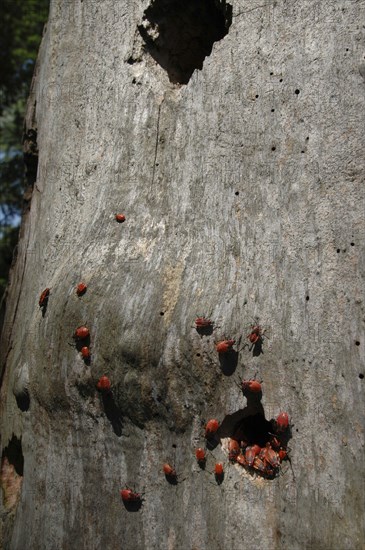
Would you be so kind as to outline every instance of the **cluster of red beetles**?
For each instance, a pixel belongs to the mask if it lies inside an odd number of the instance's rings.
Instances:
[[[273,422],[273,431],[270,435],[270,439],[263,448],[256,443],[250,445],[243,435],[238,432],[235,437],[229,438],[228,447],[228,458],[231,463],[237,463],[248,471],[256,474],[267,479],[273,479],[279,472],[280,466],[283,460],[289,460],[287,448],[287,443],[290,427],[288,414],[282,411]],[[126,505],[141,505],[143,498],[143,493],[139,493],[128,487],[124,487],[120,492],[121,498]],[[178,475],[175,468],[170,463],[164,463],[162,469],[166,479],[171,484],[176,484],[183,481],[178,479]],[[210,418],[205,427],[205,437],[208,442],[215,438],[220,426],[218,420]],[[200,468],[205,470],[207,459],[207,448],[200,447],[195,450],[195,457]],[[213,473],[217,484],[220,485],[224,479],[224,463],[215,461]],[[261,384],[256,381],[247,381],[252,383],[245,386],[245,380],[242,384],[246,391],[261,392]]]
[[[289,460],[287,446],[290,426],[288,414],[282,411],[272,423],[273,432],[269,434],[269,441],[262,447],[257,443],[249,442],[242,430],[238,429],[233,437],[229,438],[228,445],[228,458],[231,463],[236,463],[244,467],[248,470],[268,479],[273,478],[278,474],[281,463],[285,459]],[[219,428],[219,422],[215,419],[210,419],[206,425],[205,436],[208,440],[214,437]],[[261,392],[261,384],[256,381],[242,381],[242,387],[244,391]],[[202,448],[197,448],[195,454],[199,465],[204,467],[206,458],[206,451]],[[223,477],[223,466],[220,462],[215,465],[215,473],[217,479]]]
[[[281,412],[276,419],[271,421],[272,431],[269,435],[269,439],[263,447],[253,441],[248,441],[243,430],[238,429],[228,443],[228,456],[229,462],[238,464],[251,473],[255,473],[267,479],[273,479],[279,472],[280,466],[283,460],[289,460],[287,445],[290,430],[289,417],[286,412]],[[79,326],[75,331],[73,336],[78,350],[85,361],[90,361],[90,332],[86,326]],[[143,499],[143,493],[139,493],[129,487],[125,487],[119,492],[123,501],[127,506],[140,506]],[[252,380],[241,380],[239,386],[246,397],[262,394],[262,387],[260,381]],[[251,330],[247,337],[251,345],[251,349],[258,346],[261,350],[265,331],[258,325],[252,325]],[[200,335],[213,333],[214,324],[211,320],[204,317],[198,317],[195,321],[195,328]],[[216,438],[220,425],[217,419],[210,419],[205,425],[205,438],[208,444]],[[226,355],[232,353],[235,340],[231,339],[226,339],[216,343],[215,347],[218,354]],[[164,463],[162,469],[167,481],[172,484],[180,482],[175,468],[168,463]],[[195,450],[195,457],[200,468],[205,469],[207,458],[207,448],[200,447]],[[96,388],[103,393],[111,393],[111,383],[108,377],[104,375],[97,381]],[[217,484],[222,483],[224,478],[224,464],[216,461],[213,473]],[[39,305],[44,314],[47,307],[51,288],[47,288],[40,294]],[[84,295],[88,286],[82,282],[76,286],[76,294],[80,297]],[[118,223],[122,223],[126,220],[124,214],[116,214],[115,218]]]
[[[269,435],[269,439],[264,446],[248,441],[242,430],[238,429],[233,437],[229,438],[228,447],[228,458],[230,463],[235,463],[245,468],[248,472],[256,474],[267,479],[273,479],[279,472],[281,464],[284,460],[289,460],[287,444],[290,434],[289,415],[285,412],[281,412],[276,419],[271,421],[272,431]],[[134,492],[130,487],[126,487],[120,491],[122,500],[126,506],[141,504],[143,499],[143,493]],[[239,386],[245,396],[262,394],[262,384],[256,380],[241,380]],[[255,346],[262,346],[264,332],[259,325],[253,325],[247,337],[251,345],[251,349]],[[218,419],[210,419],[205,425],[205,438],[208,444],[216,438],[220,425]],[[179,479],[175,468],[169,463],[163,463],[162,470],[167,481],[173,485],[185,480]],[[211,334],[213,327],[213,322],[205,317],[198,317],[195,322],[195,328],[201,334]],[[235,340],[227,339],[214,344],[219,355],[232,353]],[[200,468],[205,470],[208,454],[206,448],[200,447],[195,450],[195,457]],[[224,479],[224,463],[215,461],[213,472],[209,472],[214,475],[217,484],[221,484]]]

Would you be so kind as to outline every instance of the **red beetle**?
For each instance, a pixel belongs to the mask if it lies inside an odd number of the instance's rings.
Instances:
[[[104,375],[99,380],[96,386],[99,391],[105,392],[109,392],[111,388],[111,383],[108,377]]]
[[[224,472],[224,468],[222,463],[216,463],[214,469],[214,474],[216,478],[217,479],[219,480],[223,478]]]
[[[252,466],[254,462],[255,457],[260,453],[261,449],[260,445],[255,444],[252,446],[248,446],[245,451],[245,458],[248,465],[248,466]]]
[[[235,462],[237,458],[237,457],[240,453],[240,447],[238,441],[237,441],[234,439],[230,438],[228,443],[229,459],[231,462]]]
[[[287,413],[286,412],[282,412],[277,416],[276,421],[277,432],[282,432],[288,429],[289,425],[289,417]]]
[[[280,461],[279,456],[277,452],[273,450],[269,442],[268,442],[263,450],[264,461],[265,460],[274,468],[279,468],[280,464]]]
[[[141,500],[143,495],[139,493],[137,493],[126,487],[125,489],[120,490],[120,494],[123,501],[126,502],[132,502],[139,501]]]
[[[254,469],[260,471],[258,472],[265,473],[266,471],[266,466],[263,460],[258,456],[257,455],[254,459],[254,460],[252,465]]]
[[[235,343],[235,340],[225,340],[218,342],[216,345],[216,351],[220,354],[228,353],[228,352],[232,351],[232,347]]]
[[[43,290],[40,296],[39,301],[39,306],[42,308],[47,306],[48,300],[50,293],[50,288],[45,288],[47,289]]]
[[[245,467],[247,466],[247,462],[245,458],[242,454],[238,454],[236,458],[236,462]]]
[[[163,471],[165,474],[167,476],[176,478],[177,476],[176,471],[170,464],[166,463],[163,466]]]
[[[74,338],[82,340],[82,339],[86,339],[89,335],[90,334],[88,328],[84,326],[81,326],[77,328],[74,335]]]
[[[90,351],[88,347],[87,346],[83,346],[85,347],[82,347],[80,351],[81,351],[81,356],[82,354],[83,359],[90,359]]]
[[[204,317],[197,317],[195,321],[196,329],[204,329],[213,327],[213,321]]]
[[[247,336],[251,343],[254,345],[260,341],[262,341],[262,336],[263,338],[264,332],[260,325],[252,325],[250,334]]]
[[[262,475],[268,477],[272,477],[275,475],[275,471],[267,461],[259,456],[256,456],[252,467],[255,470]]]
[[[208,438],[212,437],[217,431],[219,427],[219,422],[215,419],[211,419],[207,422],[205,430],[205,437]]]
[[[243,392],[258,393],[262,392],[262,388],[261,383],[256,380],[242,380],[241,383],[241,387]]]
[[[206,458],[206,453],[204,449],[202,448],[197,448],[195,452],[195,455],[198,463],[201,465],[205,464]]]
[[[261,448],[258,444],[253,444],[255,445],[251,445],[253,446],[251,447],[255,454],[256,455],[260,454]]]
[[[280,462],[281,462],[285,459],[289,457],[288,456],[287,452],[284,448],[280,448],[278,452],[278,454]]]
[[[270,434],[270,443],[273,449],[274,449],[278,451],[280,449],[281,445],[281,443],[279,439],[274,434]]]
[[[87,289],[87,285],[84,283],[82,282],[78,284],[76,288],[76,292],[78,296],[82,296],[86,291]]]
[[[115,214],[115,218],[118,223],[123,223],[125,220],[126,219],[124,215],[122,214]]]

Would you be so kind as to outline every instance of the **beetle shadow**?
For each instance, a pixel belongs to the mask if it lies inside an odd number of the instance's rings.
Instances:
[[[196,327],[195,326],[196,330],[200,336],[211,336],[213,333],[214,328],[212,325],[208,325],[210,326]]]
[[[176,475],[171,475],[165,474],[165,478],[168,483],[175,486],[179,483]]]
[[[207,438],[206,439],[206,448],[211,451],[215,449],[218,446],[219,442],[219,436],[217,439],[216,435],[218,434],[214,434],[214,436]],[[220,430],[221,429],[217,430],[220,431]]]
[[[255,343],[252,346],[250,352],[252,349],[252,355],[255,357],[257,357],[264,353],[263,350],[263,340],[262,338],[258,338],[260,339]]]
[[[206,459],[199,461],[197,461],[197,463],[200,469],[200,471],[204,471],[206,468]]]
[[[42,318],[44,318],[46,314],[48,305],[48,297],[45,301],[45,302],[41,307],[40,305],[41,310]]]
[[[219,354],[219,360],[222,373],[226,376],[230,376],[236,371],[238,363],[238,357],[239,353],[235,350],[231,349],[233,350],[227,351],[229,352]]]
[[[114,432],[119,438],[122,434],[122,415],[120,411],[115,402],[113,395],[111,391],[106,393],[102,393],[101,397],[102,399],[104,411],[106,415],[112,426]]]
[[[143,499],[141,497],[140,499],[131,501],[123,501],[124,506],[128,512],[138,512],[141,508],[143,503]]]
[[[223,483],[225,475],[224,471],[222,474],[215,474],[215,480],[217,485],[221,485]]]

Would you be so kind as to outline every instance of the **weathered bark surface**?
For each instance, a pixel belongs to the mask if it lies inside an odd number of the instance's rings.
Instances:
[[[53,1],[40,53],[26,121],[26,131],[37,129],[39,156],[37,180],[22,227],[16,264],[12,272],[2,344],[1,421],[4,549],[38,549],[273,549],[361,550],[364,546],[364,279],[365,195],[363,181],[365,64],[363,46],[364,3],[360,1],[231,2],[233,10],[229,31],[186,84],[172,84],[166,72],[144,48],[140,27],[149,1]],[[235,383],[238,374],[251,378],[263,379],[262,405],[268,420],[286,409],[294,425],[290,442],[292,466],[274,480],[259,479],[230,464],[220,442],[208,457],[207,470],[212,470],[215,458],[226,463],[226,477],[220,486],[196,465],[193,448],[204,444],[202,423],[213,416],[220,420],[247,406]],[[245,342],[249,326],[255,316],[268,329],[261,356],[254,357],[246,347],[239,352],[237,368],[228,372],[220,363],[213,344],[224,336]],[[76,328],[84,323],[91,329],[91,365],[85,365],[76,349],[68,345]],[[118,490],[126,484],[146,493],[140,511],[130,512],[122,504]],[[212,336],[200,336],[193,327],[196,314],[210,316],[218,325]],[[114,401],[102,400],[94,386],[103,373],[112,380]],[[174,487],[166,482],[160,467],[169,458],[184,481]],[[52,290],[44,317],[38,306],[39,294],[47,286]],[[78,299],[74,288],[81,279],[89,284],[86,294]],[[114,222],[115,211],[127,215],[124,225]],[[27,387],[29,403],[21,401]]]

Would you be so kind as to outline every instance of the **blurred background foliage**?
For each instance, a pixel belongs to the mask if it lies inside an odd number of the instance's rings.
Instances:
[[[47,20],[49,7],[49,0],[2,0],[1,7],[2,16],[0,24],[0,65],[1,69],[0,86],[0,303],[4,294],[14,250],[17,242],[23,202],[23,194],[25,187],[25,170],[22,147],[23,123],[27,98],[29,94],[31,81],[44,26]]]

